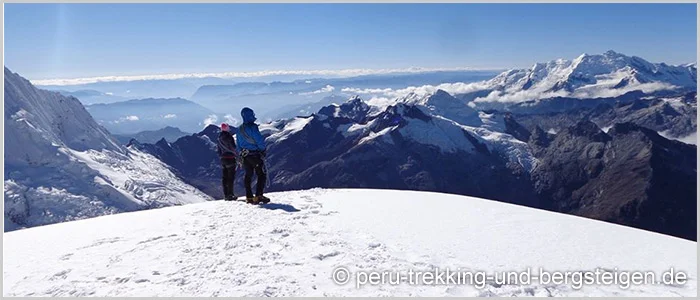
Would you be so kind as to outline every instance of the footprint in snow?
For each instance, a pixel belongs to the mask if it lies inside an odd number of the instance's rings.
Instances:
[[[274,234],[278,234],[282,237],[286,237],[290,235],[288,230],[286,229],[282,229],[276,228],[269,233]]]
[[[68,273],[69,273],[73,270],[70,269],[68,269],[59,272],[53,275],[49,280],[53,280],[64,279],[67,277]]]
[[[101,239],[97,240],[91,244],[90,245],[79,248],[77,249],[83,249],[100,246],[100,245],[114,243],[121,241],[121,238],[117,237],[113,238],[111,238]]]
[[[334,257],[340,254],[342,254],[338,251],[333,251],[333,252],[325,254],[319,254],[312,257],[315,258],[319,260],[323,260],[327,258]]]
[[[369,245],[368,245],[370,249],[374,249],[379,247],[383,244],[379,243],[369,243]]]

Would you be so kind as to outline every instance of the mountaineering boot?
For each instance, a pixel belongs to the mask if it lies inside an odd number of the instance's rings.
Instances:
[[[270,202],[270,200],[269,198],[262,195],[255,197],[258,203],[260,203],[265,204]]]
[[[258,204],[257,198],[253,197],[247,197],[246,199],[246,203],[253,204]]]
[[[225,197],[225,201],[232,201],[237,199],[238,197],[234,195],[230,195]]]

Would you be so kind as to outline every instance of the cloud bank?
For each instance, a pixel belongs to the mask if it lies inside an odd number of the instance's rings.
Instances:
[[[351,88],[347,87],[341,89],[341,92],[349,94],[368,95],[380,98],[395,98],[402,97],[411,93],[414,93],[420,95],[425,95],[434,93],[438,90],[443,90],[453,95],[473,92],[483,90],[489,88],[488,84],[484,81],[480,82],[466,83],[461,82],[451,83],[445,83],[438,85],[411,86],[401,89],[383,88],[365,89]]]
[[[421,73],[443,71],[483,71],[502,70],[502,68],[471,68],[467,67],[449,68],[433,68],[411,67],[412,68],[382,69],[349,69],[327,70],[277,70],[242,72],[199,73],[163,74],[141,75],[109,76],[90,77],[82,78],[54,79],[46,79],[30,80],[32,84],[39,85],[74,85],[104,82],[132,81],[147,80],[164,80],[191,79],[212,77],[223,78],[247,78],[273,76],[288,75],[315,76],[329,76],[346,77],[366,75],[373,75],[399,73]]]
[[[678,87],[665,83],[657,82],[630,85],[623,88],[613,88],[609,85],[605,84],[594,84],[576,89],[573,93],[562,90],[553,92],[549,91],[535,90],[520,90],[508,92],[493,90],[487,96],[475,98],[472,104],[494,102],[505,103],[516,103],[525,101],[536,100],[558,97],[570,97],[582,99],[610,97],[617,97],[629,92],[638,90],[647,93],[662,90],[670,90]],[[362,95],[380,99],[394,99],[406,96],[411,93],[421,95],[425,95],[434,93],[438,90],[442,90],[452,95],[464,94],[481,91],[487,91],[495,88],[487,81],[464,83],[460,82],[454,83],[446,83],[438,85],[427,85],[416,87],[412,86],[402,89],[381,88],[363,89],[346,87],[341,89],[341,92],[352,95]]]

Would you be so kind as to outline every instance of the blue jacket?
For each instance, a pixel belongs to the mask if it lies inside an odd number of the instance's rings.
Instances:
[[[254,123],[256,119],[253,110],[246,107],[241,112],[243,120],[243,124],[239,127],[239,131],[236,135],[236,139],[237,149],[239,153],[244,149],[251,151],[265,151],[266,147],[265,140],[259,130],[258,125]]]

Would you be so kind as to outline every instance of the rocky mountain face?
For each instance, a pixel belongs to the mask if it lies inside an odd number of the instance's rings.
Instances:
[[[695,240],[696,234],[696,156],[697,146],[666,139],[652,130],[630,123],[617,123],[606,134],[591,121],[582,121],[554,135],[548,135],[538,128],[537,133],[530,136],[529,142],[540,161],[531,174],[535,189],[543,208],[626,225]]]
[[[509,160],[508,155],[513,155],[496,148],[496,143],[458,126],[454,126],[450,138],[435,135],[443,130],[443,120],[427,114],[415,105],[399,103],[375,115],[367,115],[369,107],[357,98],[343,105],[325,107],[316,114],[308,117],[303,129],[277,139],[276,134],[267,139],[274,141],[269,147],[269,160],[270,170],[273,175],[272,190],[284,190],[317,187],[352,187],[438,191],[449,193],[476,195],[508,202],[537,206],[534,194],[529,192],[528,167]],[[498,141],[505,143],[518,143],[511,141]],[[443,140],[430,140],[436,137]]]
[[[546,130],[560,131],[564,128],[575,125],[581,120],[590,120],[602,128],[608,129],[617,123],[633,123],[645,127],[672,137],[682,137],[697,132],[696,118],[697,114],[697,95],[694,91],[674,97],[648,97],[644,99],[638,98],[628,102],[621,101],[615,102],[604,102],[598,103],[594,106],[549,113],[530,113],[516,114],[518,121],[527,127],[532,129],[536,125]]]

